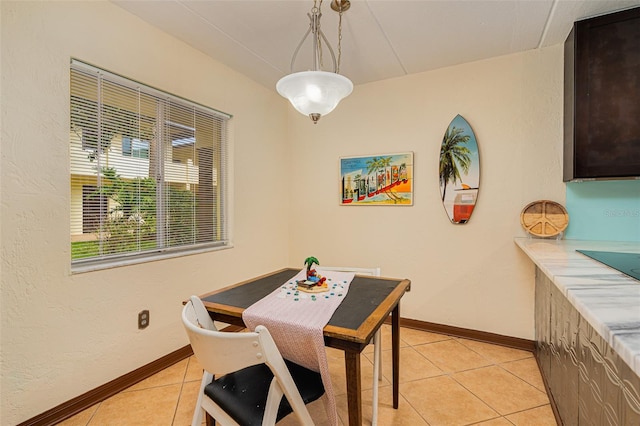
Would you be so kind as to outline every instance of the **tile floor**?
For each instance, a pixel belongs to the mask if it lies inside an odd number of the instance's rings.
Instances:
[[[391,338],[390,327],[385,325],[383,330],[383,380],[380,384],[379,426],[404,425],[410,426],[429,425],[478,425],[489,426],[512,425],[556,425],[536,362],[530,352],[406,328],[401,329],[400,402],[398,410],[392,409],[391,372]],[[181,426],[190,424],[202,372],[196,359],[192,357],[178,363],[61,423],[62,426],[141,425],[153,425]],[[341,351],[328,348],[328,355],[333,384],[335,388],[341,425],[347,425],[347,406],[343,356]],[[363,408],[364,425],[371,423],[372,373],[372,345],[363,352],[362,364]],[[310,413],[318,425],[327,424],[323,404],[320,400],[309,405]],[[278,424],[287,426],[298,424],[290,415]]]

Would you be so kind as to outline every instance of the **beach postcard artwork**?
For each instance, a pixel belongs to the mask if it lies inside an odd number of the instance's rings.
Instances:
[[[351,157],[340,157],[341,205],[384,205],[409,206],[413,204],[413,152],[402,153]]]
[[[449,125],[444,135],[441,147],[439,161],[439,180],[441,197],[446,213],[453,224],[463,224],[468,222],[474,210],[477,201],[480,176],[480,166],[478,146],[474,132],[468,122],[458,114]]]

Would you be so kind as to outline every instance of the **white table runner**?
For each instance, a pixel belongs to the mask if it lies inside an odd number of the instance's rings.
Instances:
[[[296,281],[306,279],[306,270],[302,270],[276,290],[246,309],[243,314],[243,321],[252,331],[259,325],[266,326],[284,358],[313,370],[320,372],[326,393],[325,405],[331,425],[337,425],[337,412],[334,392],[331,383],[324,344],[323,329],[346,295],[355,273],[324,271],[319,266],[316,272],[327,279],[328,291],[320,293],[307,293],[297,290]]]

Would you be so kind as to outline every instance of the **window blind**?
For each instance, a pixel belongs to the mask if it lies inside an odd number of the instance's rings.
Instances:
[[[105,265],[118,261],[229,245],[226,207],[227,159],[227,131],[228,115],[87,64],[73,60],[70,71],[70,127],[71,241],[72,265]]]

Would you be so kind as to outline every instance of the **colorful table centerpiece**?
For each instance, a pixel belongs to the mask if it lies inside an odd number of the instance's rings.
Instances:
[[[328,285],[326,281],[326,277],[321,276],[313,267],[313,264],[320,265],[318,259],[314,257],[307,257],[304,263],[306,267],[306,280],[297,280],[296,282],[298,290],[309,293],[314,293],[325,292],[329,290]]]

